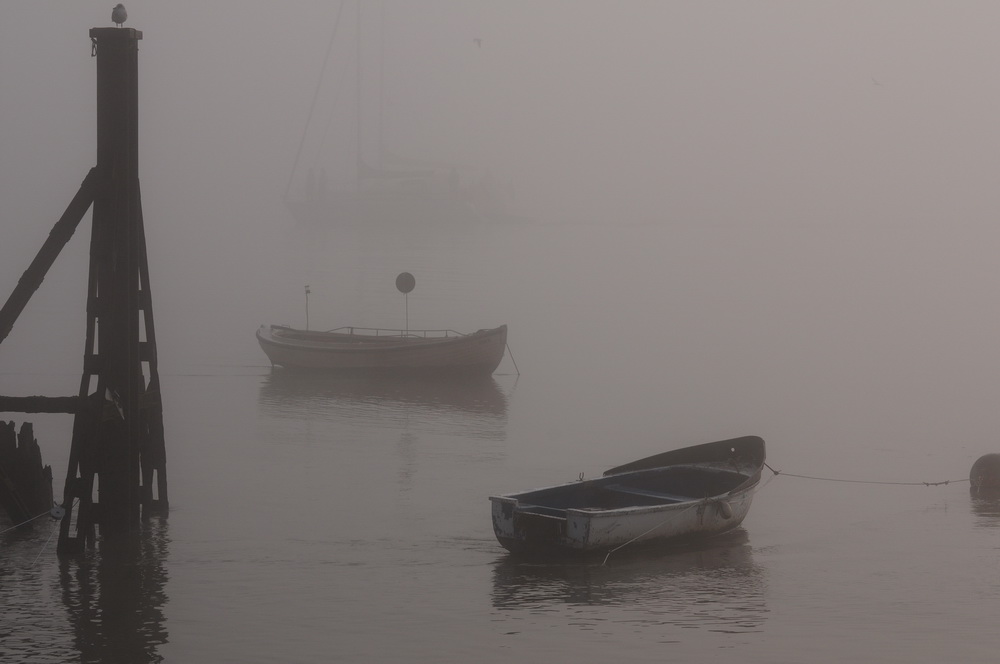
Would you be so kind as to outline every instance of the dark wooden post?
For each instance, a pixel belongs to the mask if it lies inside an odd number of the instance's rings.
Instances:
[[[95,193],[88,287],[87,330],[79,400],[86,403],[76,413],[64,497],[65,516],[61,525],[59,552],[74,552],[93,542],[95,525],[106,539],[138,527],[140,516],[167,509],[165,458],[156,353],[138,173],[138,43],[143,33],[129,28],[94,28],[90,32],[97,58],[97,171],[101,185]],[[92,500],[96,478],[99,501]],[[77,527],[75,536],[70,533],[73,519]],[[157,492],[152,491],[155,474]]]

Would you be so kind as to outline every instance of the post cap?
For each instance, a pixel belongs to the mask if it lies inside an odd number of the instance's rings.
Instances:
[[[94,39],[119,41],[138,40],[142,40],[142,31],[133,28],[117,27],[105,27],[99,28],[95,27],[90,29],[89,36]]]

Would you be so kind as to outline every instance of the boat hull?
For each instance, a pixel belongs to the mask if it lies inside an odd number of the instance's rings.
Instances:
[[[627,544],[647,545],[666,544],[710,537],[725,533],[741,525],[751,506],[753,492],[748,490],[739,494],[661,507],[638,507],[596,512],[568,509],[565,518],[518,511],[518,501],[491,496],[494,530],[498,542],[511,553],[603,552]]]
[[[740,526],[748,514],[764,460],[763,441],[754,436],[675,451],[685,463],[614,473],[600,478],[513,494],[491,497],[493,528],[498,541],[510,552],[543,554],[603,552],[627,545],[663,544],[717,536]],[[712,452],[701,461],[686,451],[699,449]],[[732,449],[729,459],[721,455]]]
[[[468,335],[429,338],[414,336],[380,337],[358,334],[310,332],[279,326],[262,326],[257,332],[258,342],[272,364],[289,369],[354,373],[412,373],[488,375],[494,372],[502,359],[506,348],[507,326],[503,325],[497,328],[479,331]]]

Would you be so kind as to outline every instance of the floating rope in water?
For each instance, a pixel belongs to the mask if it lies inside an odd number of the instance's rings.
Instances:
[[[776,470],[766,463],[763,464],[774,473],[774,476],[782,475],[797,478],[814,480],[847,483],[873,484],[888,485],[931,486],[947,485],[951,483],[968,482],[968,478],[930,482],[923,481],[917,482],[904,482],[882,481],[860,480],[834,478],[813,476],[789,473]]]

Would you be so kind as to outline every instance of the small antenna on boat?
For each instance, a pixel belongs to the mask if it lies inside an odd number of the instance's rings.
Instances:
[[[309,305],[308,301],[310,292],[311,294],[310,285],[306,284],[304,288],[305,296],[306,325],[306,330],[309,331]]]
[[[415,279],[411,273],[407,272],[401,272],[396,279],[396,286],[399,291],[404,294],[405,306],[405,332],[408,336],[408,293],[414,289],[415,285]]]

